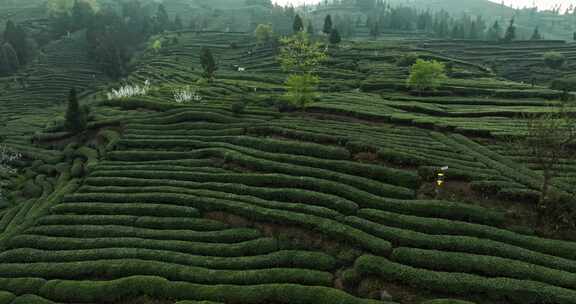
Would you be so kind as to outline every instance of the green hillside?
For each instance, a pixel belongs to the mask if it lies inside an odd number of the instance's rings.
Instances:
[[[272,42],[258,43],[252,32],[218,30],[214,16],[206,29],[164,30],[130,46],[124,73],[115,79],[107,57],[90,58],[91,43],[86,28],[50,39],[32,60],[12,74],[0,77],[0,169],[0,291],[0,304],[37,303],[95,303],[366,304],[499,304],[576,303],[576,231],[574,226],[576,166],[573,147],[556,162],[562,169],[551,181],[556,219],[542,215],[539,203],[547,171],[528,149],[516,149],[510,142],[527,136],[529,115],[546,116],[564,104],[567,116],[575,116],[573,93],[550,89],[551,80],[572,78],[574,44],[556,41],[514,41],[504,44],[385,34],[376,39],[345,39],[337,45],[325,46],[326,36],[314,36],[328,55],[318,69],[318,95],[306,108],[298,108],[285,101],[287,72],[278,64],[279,47]],[[412,57],[444,63],[447,75],[436,90],[415,92],[405,85],[413,70],[405,61]],[[67,103],[71,88],[75,88],[80,106],[76,113],[87,121],[79,132],[71,132]],[[166,7],[167,14],[196,18],[202,4],[187,10],[185,1],[175,1]],[[563,54],[568,61],[560,69],[549,68],[541,57],[550,50]],[[211,82],[203,66],[205,49],[209,49],[218,68]],[[447,166],[443,187],[436,187],[440,168]],[[143,91],[123,98],[119,91]],[[241,6],[224,9],[251,10]]]

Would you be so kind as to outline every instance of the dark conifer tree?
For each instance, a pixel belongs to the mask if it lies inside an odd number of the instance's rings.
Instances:
[[[325,18],[324,22],[323,31],[327,35],[331,33],[333,28],[332,18],[331,15],[328,14]]]
[[[516,39],[516,27],[514,24],[515,21],[514,18],[512,18],[509,25],[507,29],[503,40],[506,42],[510,42]]]
[[[201,52],[200,59],[202,67],[204,71],[202,76],[210,81],[214,78],[214,74],[218,68],[215,61],[211,51],[208,48],[204,47],[201,50]]]
[[[296,33],[303,31],[304,27],[302,18],[297,14],[296,15],[294,18],[293,27],[293,32]]]
[[[16,72],[20,65],[18,57],[15,50],[9,42],[5,42],[0,48],[0,75],[10,75]]]
[[[540,33],[539,34],[539,30],[538,27],[536,27],[530,39],[531,40],[542,40],[542,37]]]
[[[156,14],[157,28],[157,32],[162,32],[169,29],[170,27],[170,20],[167,12],[164,5],[163,4],[159,4],[158,9]]]
[[[65,116],[65,128],[70,132],[76,133],[80,132],[84,130],[86,126],[86,120],[84,112],[81,109],[79,105],[75,88],[72,88],[69,93],[68,104],[67,110]]]
[[[6,23],[6,27],[4,33],[4,42],[8,42],[15,52],[17,56],[18,60],[18,65],[24,65],[27,61],[28,50],[27,41],[27,34],[25,30],[20,26],[16,24],[9,19]]]

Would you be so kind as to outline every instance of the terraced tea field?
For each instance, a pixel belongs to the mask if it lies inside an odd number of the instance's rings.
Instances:
[[[525,156],[512,153],[499,138],[524,134],[516,115],[521,112],[546,112],[561,93],[500,79],[473,62],[450,57],[459,76],[448,79],[437,96],[414,96],[402,89],[408,70],[393,64],[397,56],[415,48],[408,42],[393,41],[382,43],[348,42],[331,52],[331,58],[322,68],[321,98],[304,112],[280,113],[266,103],[280,98],[285,77],[278,66],[272,49],[255,47],[253,39],[244,33],[168,33],[179,41],[156,52],[143,53],[125,83],[152,82],[150,95],[119,100],[102,100],[106,93],[86,77],[93,69],[85,62],[71,75],[53,77],[37,74],[25,101],[18,103],[18,91],[0,99],[4,120],[15,129],[3,128],[9,145],[25,154],[21,181],[38,192],[19,190],[26,199],[0,212],[0,303],[311,303],[421,303],[442,297],[485,303],[576,303],[576,242],[542,237],[531,227],[519,225],[507,204],[489,207],[471,199],[434,198],[424,190],[431,187],[436,169],[448,165],[447,184],[467,186],[479,195],[492,190],[496,198],[513,200],[536,197],[543,174]],[[42,106],[61,97],[62,91],[46,91],[45,99],[33,98],[46,87],[72,86],[93,88],[92,118],[82,146],[41,127],[61,108]],[[201,46],[210,46],[220,66],[214,83],[201,86],[202,102],[179,104],[173,102],[172,90],[196,84],[201,72],[198,55]],[[569,179],[575,170],[554,181],[554,187],[568,194],[575,191]],[[232,113],[230,104],[244,97],[250,101],[243,113]],[[73,61],[53,54],[44,64]],[[19,115],[24,115],[28,128],[18,124]],[[35,124],[29,122],[35,114],[43,120]],[[422,56],[437,56],[433,52],[419,51]],[[246,68],[244,73],[233,69],[234,64]],[[46,86],[47,78],[62,85]],[[42,62],[31,67],[40,74]],[[68,45],[54,46],[74,52]]]

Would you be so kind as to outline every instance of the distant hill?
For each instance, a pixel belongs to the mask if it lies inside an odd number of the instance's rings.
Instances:
[[[443,9],[453,14],[457,14],[465,12],[471,14],[482,14],[486,16],[509,16],[514,13],[514,9],[486,0],[407,0],[390,0],[389,2],[393,5],[413,5],[424,9],[439,10]]]

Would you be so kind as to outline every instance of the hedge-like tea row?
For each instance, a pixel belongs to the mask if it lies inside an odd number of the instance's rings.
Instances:
[[[419,304],[475,304],[475,303],[467,301],[454,299],[433,299],[435,300],[431,300],[425,301]]]
[[[337,196],[305,190],[293,188],[275,188],[255,187],[237,184],[221,183],[210,182],[202,183],[160,179],[143,179],[115,177],[92,177],[85,180],[85,185],[91,185],[81,187],[86,192],[120,192],[121,188],[129,189],[158,186],[177,187],[189,189],[203,189],[221,192],[226,192],[241,195],[249,195],[261,198],[267,200],[297,203],[306,202],[307,205],[316,205],[332,209],[344,214],[355,214],[358,209],[358,205],[353,202]]]
[[[314,230],[327,236],[354,244],[374,252],[388,252],[391,248],[389,243],[362,231],[343,224],[337,221],[317,216],[276,209],[271,209],[251,204],[236,200],[231,200],[186,194],[162,193],[150,193],[146,194],[119,195],[113,194],[100,194],[91,197],[112,203],[115,202],[120,202],[128,204],[139,202],[152,202],[174,204],[194,207],[207,211],[224,211],[243,216],[256,221],[286,223],[300,226]],[[83,198],[88,198],[87,194],[82,194]],[[81,195],[74,195],[77,197]],[[91,204],[84,204],[88,206]]]
[[[151,275],[163,277],[173,281],[183,281],[202,284],[224,284],[247,285],[274,283],[296,283],[304,285],[331,286],[333,277],[331,273],[314,270],[291,268],[277,268],[253,270],[216,270],[193,266],[187,266],[162,262],[132,259],[112,260],[101,259],[96,261],[37,263],[29,263],[19,264],[6,263],[0,264],[0,272],[2,277],[35,277],[69,279],[84,278],[98,278],[102,277],[115,278],[137,275]]]
[[[61,237],[51,237],[34,235],[20,234],[10,239],[7,243],[7,248],[31,248],[49,250],[70,250],[87,249],[110,248],[135,248],[154,249],[209,256],[233,257],[266,254],[272,252],[277,251],[279,245],[277,240],[270,238],[262,238],[238,243],[228,244],[193,242],[169,240],[152,240],[136,238],[90,238],[86,239]]]
[[[145,139],[132,137],[121,139],[118,143],[118,148],[150,148],[155,149],[168,147],[172,149],[176,147],[181,148],[206,148],[215,146],[210,143],[226,143],[232,145],[242,146],[273,153],[293,154],[321,158],[344,160],[350,159],[350,154],[346,149],[337,147],[301,142],[291,142],[280,140],[264,138],[256,138],[245,136],[223,137],[200,137],[186,136],[179,139],[151,139],[147,136]]]
[[[192,158],[203,157],[222,157],[226,156],[230,157],[235,156],[237,160],[249,163],[258,167],[258,163],[253,160],[268,161],[268,165],[281,165],[277,163],[286,163],[292,165],[299,165],[309,167],[303,172],[310,173],[315,168],[329,170],[321,172],[324,174],[328,173],[334,174],[334,171],[346,174],[354,175],[376,180],[389,184],[410,188],[416,188],[418,185],[418,176],[410,171],[388,168],[377,165],[369,165],[350,161],[318,158],[299,155],[294,155],[279,153],[271,153],[245,147],[238,146],[230,144],[210,142],[201,145],[203,151],[195,151],[195,153],[185,154]],[[164,154],[172,158],[172,154]],[[153,151],[149,153],[155,153],[158,151]],[[125,157],[126,160],[132,160]]]
[[[384,223],[389,226],[397,227],[431,234],[442,235],[463,235],[489,239],[503,242],[540,252],[562,257],[569,259],[576,260],[576,242],[572,242],[534,237],[515,233],[507,230],[481,225],[469,223],[453,221],[442,219],[426,218],[403,215],[377,210],[368,209],[361,209],[357,216],[366,218],[375,222]]]
[[[234,243],[256,239],[261,237],[261,233],[256,229],[242,228],[234,228],[216,231],[199,231],[182,230],[152,229],[127,226],[113,225],[46,225],[32,227],[26,230],[26,233],[38,235],[62,237],[91,238],[116,237],[123,237],[168,240],[176,240],[221,243]]]
[[[226,124],[227,123],[239,123],[243,122],[243,120],[229,116],[224,115],[213,112],[202,111],[198,111],[183,109],[176,113],[174,113],[157,115],[157,117],[151,117],[139,118],[131,119],[130,122],[136,123],[159,124],[170,124],[189,121],[200,121],[220,123]],[[124,106],[125,102],[120,103]]]
[[[54,280],[48,281],[41,289],[39,294],[45,297],[56,300],[72,301],[92,303],[113,302],[136,295],[147,295],[158,298],[171,298],[197,300],[205,300],[221,302],[239,302],[245,304],[256,304],[273,303],[292,304],[296,303],[305,304],[391,304],[393,303],[357,298],[339,290],[320,286],[305,286],[297,284],[266,284],[254,286],[220,285],[204,285],[181,282],[170,282],[163,278],[148,276],[135,276],[111,281],[82,281]]]
[[[177,229],[199,231],[214,231],[226,229],[229,226],[221,222],[207,219],[182,217],[156,217],[146,216],[124,215],[92,215],[53,214],[40,217],[35,224],[39,225],[121,225],[145,228],[162,229]],[[52,211],[57,212],[54,208]]]
[[[232,171],[221,168],[211,166],[207,167],[192,167],[173,165],[111,165],[99,165],[96,170],[117,170],[121,168],[124,168],[128,170],[143,170],[166,171],[191,171],[203,173],[228,173]],[[215,163],[211,164],[215,166]]]
[[[576,261],[566,259],[532,251],[519,247],[495,241],[465,236],[435,235],[381,225],[359,218],[350,216],[346,218],[346,223],[388,241],[397,246],[421,248],[426,249],[432,249],[444,251],[453,251],[496,256],[525,262],[565,271],[576,272]]]
[[[0,291],[0,304],[9,304],[17,297],[14,294],[6,291]]]
[[[160,204],[140,203],[135,202],[131,204],[126,204],[122,202],[114,203],[106,203],[93,201],[89,203],[84,202],[68,203],[61,203],[51,208],[51,212],[61,214],[82,214],[87,215],[130,215],[147,216],[170,217],[198,217],[199,213],[197,209],[184,206],[180,206]]]
[[[253,186],[280,188],[300,188],[312,191],[320,192],[342,197],[353,201],[364,207],[425,216],[434,216],[452,219],[459,219],[483,223],[503,222],[504,215],[498,212],[494,212],[484,208],[470,205],[450,202],[439,201],[397,200],[379,197],[346,185],[320,179],[305,177],[296,177],[277,174],[229,174],[223,175],[182,172],[165,172],[121,170],[119,171],[97,171],[91,174],[91,177],[114,177],[147,178],[202,182],[236,183]]]
[[[531,280],[566,288],[576,290],[576,273],[572,273],[560,270],[553,269],[513,260],[490,256],[431,250],[426,250],[410,248],[396,248],[393,252],[391,258],[394,261],[403,264],[435,270],[455,272],[474,273],[491,277],[507,277],[525,280]]]
[[[479,294],[492,298],[510,300],[514,303],[529,304],[544,303],[572,304],[576,303],[576,291],[553,286],[537,282],[504,278],[490,278],[462,273],[438,272],[416,268],[395,263],[381,257],[365,255],[357,259],[355,265],[356,269],[363,274],[377,275],[387,280],[400,281],[418,288],[422,288],[445,293],[466,295]]]
[[[77,194],[68,200],[77,201],[82,203],[91,202],[98,202],[102,200],[102,195],[120,195],[153,194],[160,195],[170,193],[176,194],[195,195],[210,198],[232,200],[271,209],[285,210],[300,213],[308,214],[331,219],[338,219],[342,215],[331,209],[299,203],[289,203],[266,200],[246,195],[239,195],[208,190],[179,188],[173,187],[162,187],[130,188],[120,188],[121,191],[101,192]]]
[[[26,294],[28,295],[23,295],[15,298],[10,304],[58,304],[54,302],[36,295]],[[1,300],[0,303],[2,303]]]
[[[201,152],[203,158],[216,158],[220,159],[249,168],[255,171],[265,173],[278,173],[293,176],[301,176],[312,177],[347,184],[354,187],[380,196],[402,198],[414,198],[414,192],[412,189],[386,184],[359,176],[355,176],[336,172],[329,170],[271,161],[246,155],[230,150],[215,148],[217,149],[205,149],[194,151],[199,155]],[[131,170],[133,168],[114,167],[106,166],[100,170],[110,169],[113,171],[118,171],[126,169]],[[177,171],[175,167],[173,171]]]
[[[159,261],[175,264],[203,267],[212,269],[235,270],[278,268],[294,268],[311,269],[327,271],[333,270],[337,266],[335,258],[320,252],[293,250],[283,250],[255,256],[225,257],[218,257],[186,254],[172,251],[147,249],[143,248],[111,248],[76,250],[42,250],[27,248],[11,249],[0,254],[0,262],[5,263],[61,262],[89,261],[93,260],[132,259]]]

